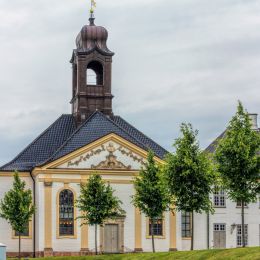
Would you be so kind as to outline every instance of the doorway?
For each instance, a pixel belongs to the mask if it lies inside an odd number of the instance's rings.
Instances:
[[[119,232],[118,224],[106,224],[104,228],[104,252],[107,253],[119,253]]]
[[[105,221],[105,223],[101,226],[100,231],[100,251],[104,253],[124,253],[124,226],[125,216],[119,216],[117,218]]]
[[[220,249],[226,248],[226,225],[221,223],[222,224],[216,223],[218,224],[214,224],[213,238],[214,244],[214,248],[219,249]]]

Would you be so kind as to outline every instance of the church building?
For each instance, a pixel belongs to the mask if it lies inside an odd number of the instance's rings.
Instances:
[[[165,212],[163,219],[159,219],[152,227],[149,219],[139,212],[131,203],[131,197],[134,193],[133,181],[146,161],[148,150],[153,150],[156,162],[162,164],[167,151],[118,115],[114,115],[112,103],[112,59],[114,54],[107,46],[108,31],[103,27],[96,25],[92,15],[88,25],[83,26],[76,39],[76,47],[73,51],[71,60],[72,68],[72,85],[71,114],[62,115],[11,161],[0,168],[0,200],[12,186],[13,180],[13,172],[17,170],[20,176],[32,191],[34,203],[37,209],[35,215],[22,236],[22,255],[51,256],[72,255],[76,256],[89,254],[94,251],[94,227],[85,225],[81,226],[81,220],[75,219],[81,214],[75,206],[75,202],[80,193],[80,184],[87,182],[90,175],[96,172],[100,174],[105,181],[110,184],[121,201],[125,215],[112,220],[107,220],[104,225],[98,229],[98,247],[100,252],[109,253],[144,252],[152,252],[151,229],[154,231],[156,251],[190,250],[191,218],[190,213],[174,212]],[[219,190],[212,197],[216,211],[215,215],[195,214],[194,222],[196,226],[194,241],[194,249],[221,248],[241,246],[241,231],[239,206],[229,200],[223,191]],[[251,246],[260,245],[260,205],[258,201],[255,205],[248,205],[246,216],[247,225],[247,243]],[[16,256],[18,251],[18,237],[5,220],[0,219],[0,242],[6,244],[8,256]],[[213,152],[213,144],[208,149]]]
[[[71,101],[72,113],[62,115],[10,162],[0,168],[0,200],[11,187],[13,180],[12,176],[15,169],[33,192],[35,205],[37,209],[34,219],[28,225],[28,230],[22,236],[22,249],[25,254],[34,254],[43,256],[58,255],[84,255],[94,250],[94,229],[90,226],[81,226],[80,220],[75,220],[80,213],[74,204],[80,192],[80,184],[86,182],[91,174],[98,172],[106,182],[110,183],[116,194],[123,203],[123,208],[127,214],[117,219],[109,221],[99,231],[98,242],[100,251],[110,253],[141,251],[151,251],[149,222],[131,203],[131,197],[134,193],[132,181],[146,161],[147,153],[150,149],[154,151],[157,163],[161,163],[167,151],[119,116],[114,115],[112,105],[113,96],[111,87],[112,61],[114,53],[108,49],[107,44],[108,32],[104,27],[96,26],[92,16],[88,25],[83,26],[76,39],[76,49],[73,50],[71,62],[72,66],[72,97]],[[157,246],[162,252],[176,248],[176,221],[174,215],[167,213],[164,220],[159,220],[155,228],[158,239]],[[18,250],[17,234],[12,231],[10,225],[4,220],[0,218],[0,241],[6,244],[9,255],[15,255]]]

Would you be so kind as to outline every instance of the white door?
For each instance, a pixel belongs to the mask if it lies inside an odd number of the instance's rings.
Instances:
[[[221,224],[217,223],[218,224],[214,224],[213,234],[214,248],[226,248],[226,226],[225,224]]]

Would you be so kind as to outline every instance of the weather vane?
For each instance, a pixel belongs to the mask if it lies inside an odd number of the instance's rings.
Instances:
[[[91,0],[91,5],[90,14],[92,19],[94,16],[94,10],[96,7],[96,1],[95,0]]]

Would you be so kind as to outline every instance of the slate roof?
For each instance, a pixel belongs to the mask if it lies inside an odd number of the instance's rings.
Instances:
[[[215,153],[219,140],[223,138],[225,136],[226,130],[220,134],[205,150],[206,152],[211,153]],[[258,132],[260,135],[260,128],[254,131]],[[259,152],[256,154],[260,154],[260,150]]]
[[[12,171],[16,170],[21,171],[30,171],[36,166],[42,165],[55,160],[68,154],[109,134],[112,133],[116,134],[143,149],[147,151],[150,149],[162,160],[167,153],[167,151],[135,128],[120,117],[118,116],[108,117],[100,112],[96,111],[81,125],[77,128],[74,119],[72,115],[63,115],[59,118],[37,138],[15,158],[10,162],[4,166],[0,167],[0,171]]]
[[[219,140],[223,138],[225,134],[226,130],[220,134],[205,150],[206,152],[211,153],[215,153],[217,145],[218,145]]]
[[[46,160],[51,157],[51,156],[68,138],[74,132],[76,128],[76,124],[72,115],[62,115],[40,135],[19,154],[10,162],[1,167],[0,166],[0,171],[12,171],[16,170],[23,171],[29,171],[40,162],[44,162]]]

